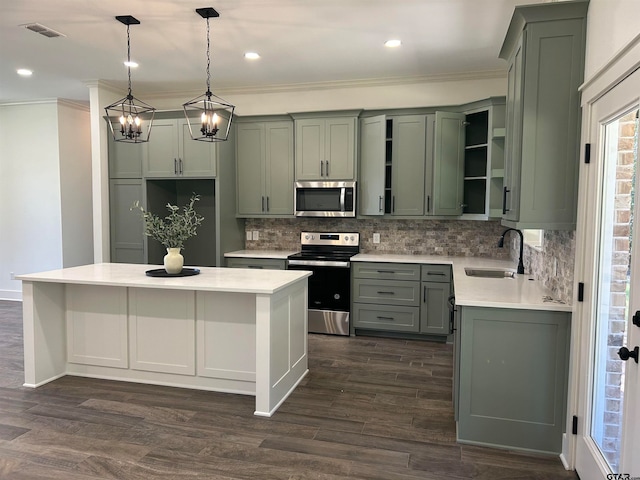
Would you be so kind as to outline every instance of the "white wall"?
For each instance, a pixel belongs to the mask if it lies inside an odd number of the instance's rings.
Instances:
[[[59,268],[92,260],[92,254],[82,242],[86,242],[86,231],[91,232],[91,216],[86,216],[86,206],[75,206],[76,202],[87,201],[82,193],[90,189],[90,177],[86,177],[86,166],[89,159],[88,132],[82,122],[82,117],[88,117],[88,112],[79,115],[68,108],[59,108],[61,102],[55,101],[0,106],[0,246],[0,298],[21,300],[21,282],[10,278],[10,273],[21,274]],[[63,246],[64,229],[66,233],[68,243]],[[69,252],[69,262],[64,259],[64,251]],[[77,141],[76,134],[85,139]]]
[[[585,67],[585,80],[588,80],[610,60],[619,51],[640,33],[640,0],[591,0],[589,5],[587,25],[587,41]]]
[[[62,243],[63,267],[75,266],[84,264],[93,263],[92,220],[91,159],[90,115],[86,106],[81,107],[65,102],[59,102],[58,109],[59,152],[60,172],[60,186],[62,221]]]

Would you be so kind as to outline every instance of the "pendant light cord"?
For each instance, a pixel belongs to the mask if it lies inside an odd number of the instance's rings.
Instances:
[[[128,81],[128,97],[132,97],[131,80],[131,72],[130,51],[130,26],[131,25],[127,24],[127,59]]]
[[[210,28],[209,17],[206,18],[207,30],[207,49],[206,53],[207,57],[207,65],[206,69],[207,77],[207,94],[210,95],[210,78],[211,80],[210,71]]]

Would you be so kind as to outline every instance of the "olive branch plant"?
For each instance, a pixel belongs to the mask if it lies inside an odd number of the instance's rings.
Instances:
[[[197,235],[197,227],[203,222],[204,217],[198,214],[194,208],[195,202],[200,201],[200,196],[194,193],[191,197],[189,203],[184,206],[181,213],[178,206],[167,203],[166,207],[170,213],[164,218],[147,211],[137,200],[130,209],[139,211],[144,223],[144,235],[148,236],[158,241],[167,248],[178,248],[182,249],[186,240],[193,236]]]

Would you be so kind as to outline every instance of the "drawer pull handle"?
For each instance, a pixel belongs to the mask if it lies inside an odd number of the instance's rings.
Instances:
[[[377,316],[376,318],[380,320],[386,320],[392,321],[396,320],[392,317]]]
[[[247,265],[247,268],[252,269],[262,269],[265,267],[258,265]]]
[[[392,270],[377,270],[377,273],[382,273],[395,274],[396,272]]]
[[[441,272],[427,272],[427,275],[432,276],[445,276],[445,273]]]
[[[377,294],[380,294],[393,295],[396,293],[392,291],[377,291]]]

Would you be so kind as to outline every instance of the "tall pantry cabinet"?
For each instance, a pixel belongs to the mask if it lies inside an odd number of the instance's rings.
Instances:
[[[144,236],[142,220],[137,212],[130,209],[137,200],[148,210],[162,217],[168,215],[167,202],[183,208],[193,193],[200,195],[200,201],[195,204],[196,211],[206,217],[197,234],[186,242],[183,254],[187,265],[224,266],[224,252],[244,248],[244,220],[236,218],[236,184],[235,143],[231,137],[229,141],[214,143],[195,141],[190,138],[186,121],[175,112],[163,112],[153,127],[149,142],[141,144],[116,143],[110,135],[108,147],[111,262],[161,264],[166,251],[159,242]],[[230,136],[236,132],[233,124]]]
[[[516,228],[555,229],[575,229],[579,156],[580,98],[578,89],[583,80],[586,24],[588,0],[553,3],[516,7],[499,56],[508,61],[508,85],[506,114],[505,164],[502,215],[504,225]]]

